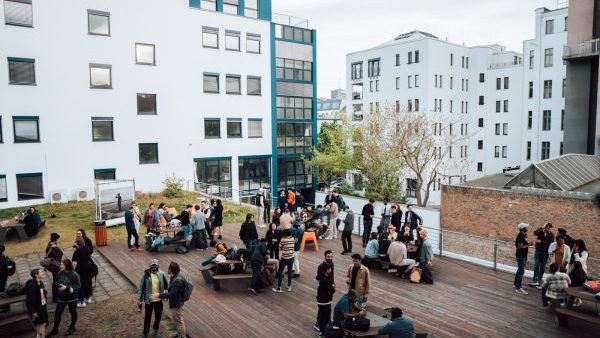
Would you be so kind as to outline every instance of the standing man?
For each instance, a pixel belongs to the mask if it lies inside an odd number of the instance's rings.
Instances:
[[[531,283],[529,283],[529,286],[537,286],[541,285],[543,274],[544,274],[548,258],[549,257],[548,250],[551,243],[554,242],[554,236],[551,231],[552,225],[551,223],[546,223],[543,228],[541,227],[533,232],[536,237],[535,242],[534,267],[534,275]]]
[[[272,198],[270,189],[266,187],[263,187],[264,197],[264,202],[265,206],[264,217],[263,219],[265,224],[267,224],[271,222],[271,211]]]
[[[168,273],[171,277],[168,289],[162,292],[164,293],[153,293],[152,296],[162,299],[168,299],[173,322],[174,322],[176,327],[178,338],[185,338],[187,335],[183,315],[183,308],[185,300],[185,295],[187,282],[180,274],[180,269],[179,264],[175,262],[171,262],[168,269]]]
[[[117,205],[119,213],[121,210],[122,212],[122,197],[120,193],[116,193],[118,194],[114,197],[117,199]]]
[[[399,205],[392,205],[391,208],[392,213],[391,216],[391,223],[395,228],[397,233],[401,233],[401,226],[402,212],[399,207]]]
[[[135,250],[142,251],[139,247],[139,237],[135,227],[134,216],[133,211],[134,207],[132,204],[125,213],[125,220],[127,235],[127,243],[130,252]],[[132,237],[134,240],[134,244],[131,243]]]
[[[295,243],[290,229],[286,229],[282,231],[283,237],[279,243],[280,257],[278,268],[278,283],[277,287],[272,288],[272,291],[279,293],[282,292],[281,288],[283,277],[283,271],[287,266],[287,272],[288,276],[287,281],[287,291],[290,292],[292,291],[291,285],[292,281],[292,271],[294,260],[294,247]]]
[[[319,265],[319,273],[323,275],[324,278],[319,282],[317,293],[317,304],[318,306],[317,323],[316,327],[318,327],[320,332],[320,336],[324,335],[327,324],[331,322],[331,304],[333,295],[335,292],[335,287],[329,278],[333,273],[333,269],[331,265],[326,263],[325,265]]]
[[[294,258],[293,269],[294,273],[293,277],[300,277],[300,272],[299,253],[302,239],[304,232],[302,228],[301,229],[300,224],[301,223],[297,222],[293,225],[292,231],[292,235],[295,241],[294,248]]]
[[[201,206],[200,210],[204,213],[205,217],[204,216],[205,225],[205,229],[207,232],[210,240],[213,240],[214,236],[211,222],[211,218],[212,214],[211,209],[208,205],[206,200],[203,199],[201,202]]]
[[[251,283],[248,289],[251,292],[255,295],[263,292],[263,286],[261,281],[261,277],[264,265],[267,261],[267,249],[264,240],[260,240],[257,245],[253,246],[250,250],[251,250],[251,260],[252,276]]]
[[[159,326],[163,311],[163,304],[161,299],[154,295],[164,293],[164,290],[168,288],[168,283],[165,275],[163,271],[159,269],[159,261],[156,259],[152,259],[149,265],[149,269],[145,270],[137,290],[137,298],[139,310],[140,312],[142,308],[142,303],[145,304],[144,309],[144,324],[142,337],[144,338],[148,337],[152,315],[153,311],[155,316],[153,328],[154,332],[154,337],[160,337]]]
[[[341,237],[343,248],[343,252],[340,254],[346,254],[352,252],[352,241],[351,237],[354,226],[354,213],[347,204],[344,208],[346,215],[344,222],[344,226]]]
[[[368,203],[364,205],[361,214],[363,216],[364,224],[364,228],[362,236],[362,242],[363,248],[366,246],[369,240],[370,233],[372,232],[373,219],[374,213],[374,209],[373,205],[375,201],[371,198]]]
[[[208,245],[205,220],[205,215],[200,209],[200,205],[195,205],[195,212],[192,219],[192,223],[194,226],[194,235],[196,239],[195,244],[198,249],[204,250],[208,249]]]
[[[571,251],[569,246],[565,244],[565,239],[563,235],[559,234],[556,237],[556,241],[550,244],[548,251],[550,258],[550,264],[555,263],[559,268],[559,272],[566,272],[567,265],[569,264],[571,256]]]
[[[324,253],[324,261],[318,266],[316,279],[317,281],[317,286],[319,286],[322,279],[328,279],[331,285],[335,287],[334,275],[334,271],[333,252],[330,250],[326,250]],[[316,331],[321,331],[319,321],[319,317],[317,317],[317,321],[313,327]],[[332,272],[330,275],[326,275],[323,273],[326,267],[331,267]]]
[[[264,215],[265,205],[263,189],[261,188],[260,187],[255,197],[255,204],[257,208],[257,214],[256,219],[260,228],[265,227],[264,222]]]
[[[370,290],[370,274],[369,269],[365,266],[361,264],[361,256],[358,254],[352,254],[352,264],[348,267],[346,283],[347,283],[350,290],[355,290],[356,292],[358,305],[362,307],[366,304]]]
[[[525,270],[525,266],[527,261],[527,257],[528,253],[529,243],[527,239],[527,227],[530,225],[526,223],[519,223],[518,228],[519,232],[516,238],[515,243],[516,249],[516,253],[515,253],[518,266],[515,276],[514,285],[516,293],[524,295],[528,295],[528,292],[522,288],[522,278]]]
[[[286,210],[287,200],[286,194],[284,189],[281,189],[279,193],[279,196],[277,202],[279,207],[282,214],[284,214]]]
[[[390,223],[391,219],[391,215],[392,213],[388,198],[384,198],[382,209],[381,218],[382,216],[381,225],[382,229],[386,229]]]
[[[422,226],[423,224],[422,218],[416,213],[413,210],[413,205],[408,203],[407,207],[407,211],[405,215],[405,225],[408,225],[410,228],[410,241],[413,241],[414,239],[413,231],[419,226]]]

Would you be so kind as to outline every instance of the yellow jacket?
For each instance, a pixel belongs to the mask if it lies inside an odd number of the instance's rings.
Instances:
[[[370,291],[370,274],[369,269],[365,266],[361,264],[361,266],[357,274],[355,285],[355,290],[357,294],[367,297]],[[348,268],[347,277],[347,283],[350,288],[352,277],[352,271],[354,264],[350,264]]]

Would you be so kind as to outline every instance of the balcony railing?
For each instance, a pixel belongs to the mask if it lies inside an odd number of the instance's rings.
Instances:
[[[291,16],[289,15],[277,13],[272,13],[272,22],[279,24],[284,25],[302,28],[308,29],[310,28],[309,21],[309,20],[303,18]]]
[[[563,55],[563,59],[581,58],[600,55],[600,39],[595,39],[569,46],[567,45],[564,46]]]
[[[504,68],[521,65],[522,63],[522,58],[519,57],[517,60],[514,60],[509,62],[505,62],[490,64],[488,68],[489,69],[499,69]]]

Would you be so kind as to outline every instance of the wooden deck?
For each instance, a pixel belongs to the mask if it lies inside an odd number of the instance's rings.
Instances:
[[[428,332],[430,337],[592,337],[597,328],[572,320],[570,329],[558,328],[551,313],[542,307],[539,291],[529,288],[530,294],[526,296],[516,294],[512,286],[513,275],[446,258],[435,257],[433,269],[435,285],[412,284],[384,271],[371,271],[372,289],[369,304],[378,308],[397,306],[402,308],[406,317],[413,319],[418,329]],[[185,255],[165,253],[127,252],[125,241],[111,242],[108,246],[99,248],[100,252],[133,283],[137,285],[151,258],[158,258],[165,273],[170,260],[178,262],[184,272],[193,277],[194,291],[191,300],[185,304],[185,319],[188,332],[192,337],[316,337],[316,333],[312,327],[316,318],[316,268],[323,258],[323,252],[327,249],[334,250],[335,276],[338,288],[334,297],[334,303],[346,292],[345,273],[351,261],[350,257],[341,255],[341,240],[319,241],[319,254],[314,253],[310,244],[301,256],[301,277],[293,279],[293,291],[276,294],[269,290],[255,297],[246,291],[248,281],[222,281],[223,291],[216,292],[205,284],[198,269],[201,262],[208,252],[193,250]],[[237,236],[239,225],[225,225],[224,230],[224,241],[229,245],[240,242]],[[358,236],[353,236],[354,252],[364,253]],[[265,233],[263,229],[259,229],[259,234]]]

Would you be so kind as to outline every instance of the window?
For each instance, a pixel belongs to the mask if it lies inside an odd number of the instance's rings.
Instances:
[[[467,114],[468,114],[468,101],[465,101],[465,109],[464,113]]]
[[[412,112],[413,108],[412,99],[409,99],[408,101],[407,108],[408,112]],[[437,98],[436,100],[436,110],[437,108]]]
[[[208,73],[204,73],[203,76],[203,89],[204,93],[218,93],[220,92],[219,85],[219,74]]]
[[[554,20],[552,19],[545,21],[545,34],[550,34],[554,33]]]
[[[414,76],[414,82],[415,88],[418,88],[419,86],[419,76],[418,74]]]
[[[379,80],[375,80],[375,91],[378,92],[379,92]]]
[[[455,55],[451,54],[450,55],[450,66],[453,66],[453,56]]]
[[[534,50],[530,50],[529,55],[529,69],[533,69],[534,67]]]
[[[414,102],[415,102],[414,107],[414,111],[417,111],[418,113],[419,109],[419,99],[415,99]]]
[[[419,52],[417,49],[415,52],[415,63],[419,63]]]
[[[479,82],[481,83],[485,82],[485,75],[484,73],[480,73],[479,76]]]
[[[499,158],[500,156],[500,146],[495,146],[494,149],[494,156],[495,158]]]
[[[483,167],[483,163],[482,162],[478,162],[477,165],[477,171],[480,172],[481,172]]]
[[[227,50],[236,51],[240,51],[240,32],[226,30],[225,33],[225,49]]]
[[[450,77],[450,89],[453,90],[453,77]]]
[[[399,66],[400,64],[400,54],[396,54],[395,57],[396,64],[394,65]]]
[[[250,95],[261,95],[261,77],[248,76],[247,79],[247,94]]]
[[[464,68],[468,69],[469,67],[469,57],[467,57],[465,58],[466,62],[466,67]]]
[[[483,140],[478,140],[478,148],[479,150],[483,149]]]
[[[218,32],[219,32],[217,28],[205,27],[203,27],[202,32],[202,39],[203,47],[210,48],[219,48],[219,43]]]
[[[478,121],[478,127],[484,127],[484,118],[479,118]]]
[[[220,119],[213,119],[205,118],[204,122],[205,132],[205,138],[219,138],[221,137],[220,130]]]
[[[443,76],[441,75],[439,75],[439,88],[442,88],[443,86]]]
[[[509,110],[509,102],[508,100],[504,100],[503,105],[503,112],[508,112]]]
[[[159,163],[158,152],[158,143],[139,143],[139,164],[152,164]]]
[[[461,90],[464,91],[465,89],[465,79],[461,79]]]
[[[465,68],[465,58],[463,55],[461,58],[461,68]]]
[[[42,199],[44,198],[43,181],[43,177],[42,173],[31,173],[29,174],[17,174],[16,176],[17,186],[18,200],[25,200]]]
[[[544,58],[544,67],[552,67],[553,65],[553,48],[547,48],[545,49]]]
[[[352,90],[352,99],[355,100],[361,100],[363,96],[363,84],[361,83],[356,83],[352,85],[353,89]]]
[[[396,88],[397,90],[400,89],[400,77],[396,77],[396,82],[395,80],[396,84]]]
[[[9,84],[14,85],[36,85],[35,70],[35,59],[20,58],[8,57],[9,77]]]
[[[137,115],[156,115],[157,113],[156,98],[156,94],[151,94],[137,93]]]
[[[113,117],[92,117],[91,122],[92,120],[92,141],[96,142],[105,141],[114,141],[113,124]]]
[[[368,63],[368,76],[371,77],[375,77],[380,76],[380,59],[376,59],[372,60],[369,60]]]
[[[496,101],[496,111],[497,113],[501,112],[501,101]]]
[[[226,75],[226,94],[235,94],[240,95],[241,93],[241,77],[238,75]]]
[[[437,88],[438,86],[438,76],[439,75],[435,74],[435,78],[434,87]]]
[[[202,184],[199,186],[200,190],[206,193],[210,193],[220,197],[231,197],[232,180],[231,175],[231,158],[216,158],[214,159],[194,159],[196,166],[196,175],[197,181]]]
[[[509,77],[504,77],[504,89],[509,89]]]
[[[227,121],[227,138],[241,138],[242,136],[242,120],[240,119],[234,119],[228,118]]]
[[[564,19],[564,31],[568,31],[568,17],[567,15]]]
[[[112,89],[112,76],[111,72],[112,70],[112,65],[96,64],[89,64],[90,80],[90,88],[105,89]]]
[[[550,152],[550,142],[542,142],[541,159],[541,160],[545,160],[549,158]]]
[[[479,96],[479,105],[484,105],[484,96]]]
[[[561,141],[560,144],[559,155],[563,155],[563,148],[564,150],[563,145],[563,141]]]
[[[362,66],[363,66],[362,62],[358,62],[356,63],[352,63],[351,68],[351,79],[353,80],[358,79],[362,79]]]
[[[529,99],[533,98],[533,81],[531,81],[529,82],[528,97]]]
[[[406,179],[406,197],[416,197],[417,184],[417,180],[415,179]]]
[[[413,61],[412,56],[412,52],[410,52],[412,51],[408,52],[408,62],[406,63],[411,64],[413,63],[412,59]]]
[[[277,119],[312,120],[312,106],[313,100],[310,98],[295,97],[281,96],[277,96],[276,102],[277,114]]]
[[[503,133],[503,135],[508,135],[508,123],[503,123],[502,129]]]
[[[564,123],[565,111],[563,108],[561,111],[561,125],[560,130],[563,131],[564,129]],[[1,134],[0,136],[0,142],[1,140]]]
[[[563,78],[562,83],[562,96],[564,99],[565,95],[566,83],[566,78]]]
[[[244,11],[244,15],[248,17],[254,18],[258,18],[258,0],[245,0],[244,7],[245,7]]]
[[[373,80],[369,81],[369,91],[372,92],[373,92],[373,81],[371,81]]]
[[[312,34],[311,30],[295,27],[289,26],[275,25],[275,34],[276,38],[307,43],[312,43]]]
[[[248,119],[248,137],[251,138],[261,138],[263,137],[262,132],[262,119]]]
[[[448,156],[449,158],[453,158],[452,151],[452,146],[449,146],[448,149]]]
[[[8,201],[7,188],[6,176],[4,175],[0,175],[0,202],[4,202]]]
[[[211,11],[215,11],[217,10],[216,5],[216,0],[201,0],[200,3],[202,9]]]
[[[13,116],[14,143],[31,143],[40,142],[39,122],[39,118],[34,116]]]
[[[450,100],[450,113],[453,113],[453,100]]]
[[[544,110],[543,113],[543,120],[542,129],[543,131],[547,131],[551,130],[551,111],[549,110]]]
[[[269,188],[271,184],[270,165],[270,157],[252,158],[240,158],[238,163],[239,165],[239,189],[242,195],[255,195],[258,191],[258,189],[265,187]]]
[[[22,26],[27,27],[33,27],[32,0],[4,0],[4,8],[5,24],[10,25]]]
[[[223,0],[223,13],[225,13],[237,15],[238,13],[238,0]]]
[[[410,74],[408,77],[408,88],[412,88],[412,77]]]
[[[110,36],[111,31],[110,30],[110,12],[105,12],[92,10],[88,10],[88,34],[95,35]]]
[[[116,180],[116,169],[112,168],[114,169],[94,169],[94,180]]]
[[[297,60],[280,58],[276,58],[276,79],[283,79],[305,81],[312,81],[312,62]]]
[[[502,158],[507,158],[507,146],[502,146]]]
[[[449,125],[449,135],[452,136],[453,134],[453,125],[451,122]]]
[[[496,81],[496,89],[499,90],[501,89],[501,83],[502,79],[501,78],[497,78]]]
[[[155,44],[150,44],[136,43],[135,48],[136,46],[136,63],[144,65],[155,65]]]
[[[543,98],[545,99],[552,98],[552,80],[544,80],[544,87]]]
[[[495,126],[495,135],[500,135],[501,127],[500,123],[496,123]]]
[[[296,157],[297,158],[278,158],[278,180],[279,186],[297,187],[296,189],[311,187],[312,183],[312,175],[309,166],[306,164],[304,159]]]
[[[532,122],[533,120],[532,111],[528,111],[528,112],[527,129],[530,130],[532,129]]]
[[[261,52],[261,37],[260,35],[247,33],[246,36],[246,51],[249,53],[253,53],[260,54]]]
[[[311,152],[312,146],[312,123],[308,122],[278,122],[276,128],[278,154],[307,154]]]
[[[526,156],[526,160],[531,160],[531,141],[527,141]]]

